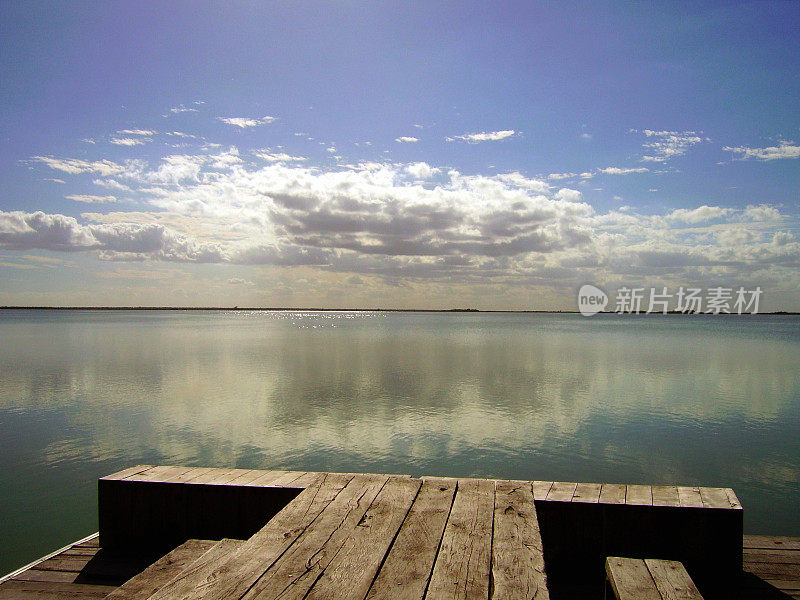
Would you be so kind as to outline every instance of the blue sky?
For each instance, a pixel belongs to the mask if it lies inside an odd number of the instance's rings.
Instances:
[[[800,214],[800,5],[791,2],[645,3],[321,3],[24,2],[0,4],[0,304],[227,305],[430,308],[573,309],[579,285],[663,287],[762,286],[764,309],[800,310]]]

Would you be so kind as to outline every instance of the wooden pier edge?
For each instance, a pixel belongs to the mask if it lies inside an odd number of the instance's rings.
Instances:
[[[602,574],[605,556],[644,556],[682,561],[701,587],[722,581],[734,581],[742,569],[743,509],[732,489],[716,488],[553,482],[524,482],[530,486],[539,520],[549,578],[570,577],[571,569],[578,568]],[[101,478],[98,484],[101,547],[119,553],[166,552],[188,539],[247,539],[322,473],[141,465]]]

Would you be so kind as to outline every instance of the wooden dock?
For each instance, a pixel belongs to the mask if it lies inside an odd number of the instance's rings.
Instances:
[[[286,599],[407,599],[476,598],[487,599],[602,598],[604,558],[613,555],[681,560],[706,597],[800,598],[800,539],[741,536],[742,508],[731,489],[438,478],[379,475],[169,467],[143,465],[99,480],[100,532],[5,578],[0,585],[0,599],[105,598],[112,600],[222,599],[257,600]]]

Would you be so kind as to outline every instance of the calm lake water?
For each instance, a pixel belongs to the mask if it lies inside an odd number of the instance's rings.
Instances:
[[[96,478],[139,462],[202,466],[374,472],[605,482],[732,486],[744,504],[747,532],[800,535],[800,318],[792,316],[650,316],[458,313],[83,311],[0,311],[0,575],[97,529]]]

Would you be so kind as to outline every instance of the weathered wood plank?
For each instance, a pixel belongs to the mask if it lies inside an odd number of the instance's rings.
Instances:
[[[800,564],[772,563],[748,563],[747,567],[747,571],[765,579],[800,579]]]
[[[74,582],[79,575],[79,572],[69,571],[55,571],[41,570],[34,568],[30,568],[11,577],[13,580],[51,582],[70,583]]]
[[[649,559],[645,559],[645,563],[663,600],[703,600],[701,595],[682,563],[676,561]]]
[[[107,476],[102,477],[99,479],[106,480],[120,480],[125,479],[133,475],[139,474],[152,468],[153,468],[153,465],[137,465],[132,467],[122,470]]]
[[[607,579],[613,590],[617,600],[662,600],[661,596],[644,561],[639,559],[616,557],[608,557],[606,561],[606,571]]]
[[[271,487],[294,487],[294,483],[305,476],[308,472],[298,471],[288,471],[283,475],[273,480],[270,484]]]
[[[490,573],[492,524],[494,505],[494,483],[486,480],[459,480],[454,501],[442,540],[429,585],[426,600],[439,600],[455,598],[468,600],[488,598]]]
[[[168,478],[191,471],[192,469],[188,467],[174,466],[156,466],[139,473],[131,475],[125,478],[125,481],[140,481],[161,482]]]
[[[496,481],[495,489],[494,524],[492,543],[492,600],[508,600],[527,599],[546,600],[550,598],[547,585],[542,541],[531,486],[517,482]],[[600,488],[598,484],[596,493],[599,497]]]
[[[574,502],[594,503],[598,503],[601,492],[601,484],[589,483],[578,483],[575,490],[572,500]]]
[[[199,469],[188,478],[184,483],[205,484],[217,483],[217,480],[227,476],[230,477],[235,471],[234,469],[216,468],[211,468],[207,470],[203,470]]]
[[[259,477],[243,485],[256,487],[263,486],[270,486],[271,482],[289,473],[288,471],[278,470],[273,470],[269,471],[262,471]]]
[[[547,495],[546,500],[549,501],[558,501],[571,502],[578,483],[566,482],[554,482]]]
[[[627,487],[623,484],[608,484],[604,483],[601,487],[599,502],[603,504],[625,504]]]
[[[302,488],[306,487],[312,483],[320,476],[320,472],[306,472],[296,479],[284,485],[285,487]],[[404,476],[392,476],[393,478],[402,477]]]
[[[56,571],[66,571],[79,572],[87,565],[92,558],[91,556],[64,556],[60,554],[37,564],[36,568],[41,570]]]
[[[243,473],[229,482],[228,481],[229,485],[233,485],[237,486],[246,485],[251,482],[263,476],[264,472],[259,470],[248,470]]]
[[[800,550],[800,538],[783,536],[772,536],[750,535],[745,535],[743,538],[743,548],[750,548],[779,549],[796,550]]]
[[[201,573],[202,577],[184,577],[171,581],[151,596],[151,600],[165,600],[179,598],[186,600],[203,598],[207,600],[240,598],[257,580],[277,558],[282,555],[320,514],[340,493],[350,480],[351,476],[327,475],[301,493],[268,522],[265,526],[240,546],[236,552],[225,560],[220,561],[209,573]]]
[[[100,547],[83,547],[73,546],[68,548],[59,554],[61,556],[88,556],[90,557],[96,555],[100,551]]]
[[[181,575],[186,567],[208,552],[217,542],[206,540],[197,540],[193,539],[185,542],[149,566],[144,570],[127,581],[108,596],[108,600],[122,600],[145,599],[155,592],[162,586],[172,579]]]
[[[730,508],[730,503],[728,498],[726,488],[721,488],[701,487],[699,489],[703,506],[709,508]]]
[[[653,501],[652,496],[652,488],[648,485],[627,485],[626,495],[626,499],[625,501],[626,505],[645,505],[647,506],[652,505]]]
[[[673,486],[652,486],[652,504],[655,506],[680,506],[680,501],[677,487]]]
[[[387,481],[387,476],[356,475],[322,512],[312,527],[305,530],[288,550],[270,566],[243,597],[247,600],[258,598],[269,600],[279,597],[283,600],[303,599],[314,584],[316,580],[346,543]]]
[[[745,548],[743,551],[743,560],[745,564],[750,563],[779,563],[800,564],[800,550],[780,549],[749,549]]]
[[[429,580],[456,491],[456,481],[451,479],[426,478],[399,531],[386,559],[369,591],[366,600],[422,600]]]
[[[212,468],[204,467],[197,467],[189,470],[184,473],[180,473],[165,479],[165,482],[174,483],[185,483],[199,476],[212,471]]]
[[[104,585],[92,585],[81,583],[61,583],[50,581],[20,581],[12,579],[0,584],[0,600],[25,600],[29,599],[44,600],[61,600],[78,599],[89,600],[105,598],[108,593],[114,591],[114,586]]]
[[[96,533],[90,538],[78,543],[74,544],[73,547],[99,547],[99,534]]]
[[[420,488],[421,480],[402,478],[390,478],[384,486],[343,545],[338,549],[327,567],[322,567],[323,561],[316,562],[315,568],[323,570],[305,599],[310,600],[326,600],[332,598],[339,600],[363,600],[367,593],[390,547],[395,536],[406,517]]]
[[[64,600],[75,599],[90,600],[101,599],[114,590],[114,586],[67,583],[32,581],[8,580],[0,584],[0,600]]]
[[[531,482],[534,500],[542,500],[546,499],[547,495],[552,487],[553,483],[552,481],[533,481]]]
[[[679,486],[678,491],[680,502],[680,506],[685,507],[703,507],[703,503],[699,488],[697,487],[691,487]]]
[[[729,488],[725,488],[729,503],[731,509],[742,509],[742,506],[738,498],[733,489]]]

